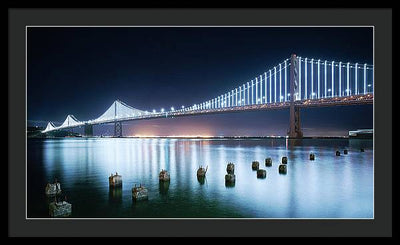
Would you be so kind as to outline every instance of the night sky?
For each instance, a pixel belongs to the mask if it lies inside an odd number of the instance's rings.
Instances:
[[[120,28],[43,28],[28,28],[27,59],[28,76],[27,85],[27,101],[28,125],[46,126],[47,121],[52,121],[57,125],[61,124],[68,114],[73,114],[79,121],[98,118],[117,98],[134,107],[143,110],[178,108],[182,105],[189,106],[216,97],[248,81],[286,59],[293,53],[299,56],[355,63],[355,62],[373,64],[373,28],[274,28],[270,27],[250,28],[190,28],[142,28],[138,27]],[[123,135],[179,135],[252,136],[285,135],[289,126],[289,110],[248,112],[151,120],[124,123]],[[373,105],[364,105],[301,109],[301,117],[304,136],[338,136],[347,135],[349,130],[373,128]],[[94,126],[95,133],[112,134],[112,128],[107,126]]]

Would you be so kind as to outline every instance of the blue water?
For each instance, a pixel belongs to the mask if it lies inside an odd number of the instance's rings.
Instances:
[[[305,139],[301,140],[269,139],[238,140],[228,139],[169,139],[105,138],[62,138],[60,139],[28,139],[28,156],[27,167],[28,173],[27,214],[28,218],[47,218],[49,201],[43,192],[46,184],[56,178],[60,181],[63,194],[67,195],[67,201],[72,203],[72,218],[244,218],[373,218],[373,140],[341,139]],[[143,184],[149,189],[149,197],[147,201],[136,202],[132,200],[131,189],[136,184]],[[226,164],[232,161],[235,165],[236,182],[234,186],[225,186]],[[116,172],[122,176],[123,184],[121,189],[109,189],[107,177]],[[260,161],[260,168],[267,170],[267,178],[258,180],[255,172],[250,167],[253,160]],[[161,169],[169,170],[171,178],[169,185],[159,183],[158,176]],[[208,166],[208,171],[204,182],[199,182],[195,174],[199,165]],[[279,174],[278,166],[282,156],[288,156],[287,174]],[[274,164],[270,167],[265,166],[266,157],[271,157]],[[315,161],[309,161],[310,152],[315,153]],[[335,156],[335,150],[341,150],[341,156]],[[343,149],[348,149],[348,155],[343,155]],[[366,152],[360,152],[361,146]]]

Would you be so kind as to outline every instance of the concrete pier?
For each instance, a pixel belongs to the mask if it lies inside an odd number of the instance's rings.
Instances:
[[[282,174],[286,174],[287,172],[287,165],[283,164],[279,165],[279,173]]]
[[[235,179],[234,168],[234,164],[229,162],[226,169],[227,173],[225,176],[225,186],[228,187],[233,187],[235,184]]]
[[[164,182],[166,181],[159,181],[159,193],[164,195],[167,194],[167,193],[169,189],[170,182],[168,181]]]
[[[257,172],[257,178],[266,178],[266,170],[262,169],[258,169]]]
[[[233,188],[235,185],[235,181],[225,181],[225,187],[229,188]]]
[[[282,164],[287,164],[287,160],[288,160],[286,156],[285,156],[283,157],[282,158]]]
[[[159,174],[159,181],[170,181],[170,176],[168,172],[168,171],[162,169],[162,170]]]
[[[138,187],[135,185],[132,189],[132,197],[135,201],[146,200],[148,199],[148,189],[143,186],[140,183],[140,186]]]
[[[265,161],[265,166],[269,167],[272,166],[272,159],[270,158],[266,158]]]
[[[87,137],[93,137],[93,126],[94,125],[86,124],[84,126],[84,136]]]
[[[65,201],[59,201],[61,202],[54,201],[49,204],[49,213],[50,217],[67,217],[71,215],[72,211],[72,204],[69,203]]]
[[[109,176],[109,186],[112,187],[118,187],[122,186],[122,177],[120,174],[119,176],[117,172],[116,171],[116,175],[112,174]]]
[[[206,177],[204,176],[197,176],[197,179],[200,184],[201,185],[205,184],[205,181]]]
[[[52,183],[48,183],[45,188],[45,192],[47,196],[52,196],[57,195],[61,193],[61,189],[60,184],[56,179],[55,182],[51,184]]]
[[[228,163],[226,170],[228,174],[234,174],[234,170],[235,168],[233,163]]]
[[[208,165],[206,168],[203,168],[201,165],[197,171],[197,177],[202,177],[204,178],[208,169]]]
[[[252,169],[254,170],[258,170],[259,168],[259,162],[257,161],[253,161],[252,164]]]
[[[115,123],[114,124],[114,137],[122,137],[122,122],[117,122]]]
[[[233,174],[226,174],[225,177],[225,182],[231,183],[235,182],[235,175]]]

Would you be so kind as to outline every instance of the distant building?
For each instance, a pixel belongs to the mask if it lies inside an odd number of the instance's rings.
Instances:
[[[360,129],[353,131],[349,131],[349,138],[355,138],[372,139],[373,137],[373,129]]]
[[[44,127],[34,126],[28,126],[26,131],[27,135],[28,138],[39,137],[42,135],[41,131],[44,130]]]

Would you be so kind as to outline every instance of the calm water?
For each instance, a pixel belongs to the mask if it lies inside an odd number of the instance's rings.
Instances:
[[[52,182],[55,177],[61,182],[61,187],[72,207],[72,218],[141,218],[145,217],[160,218],[227,218],[231,217],[240,218],[373,218],[373,140],[321,139],[307,139],[296,141],[281,139],[235,140],[169,139],[98,138],[67,138],[63,139],[28,139],[28,173],[27,218],[42,217],[48,218],[48,201],[43,191],[48,181]],[[147,201],[133,202],[131,195],[133,185],[143,183],[149,189],[149,197]],[[235,163],[236,182],[234,187],[225,186],[226,165],[229,161]],[[121,189],[109,190],[108,177],[115,172],[122,175],[123,185]],[[257,180],[256,171],[251,170],[251,163],[255,160],[260,161],[260,168],[267,169],[267,178]],[[171,180],[169,185],[159,185],[158,174],[162,168],[170,172]],[[288,170],[286,175],[278,174],[278,163],[283,155],[288,157]],[[199,165],[208,166],[208,171],[204,182],[198,182],[196,174]],[[272,167],[265,167],[265,157],[271,157],[273,161]],[[315,153],[315,161],[309,161],[309,152]],[[335,156],[335,150],[341,150],[341,156]],[[343,155],[343,149],[348,149],[348,155]],[[365,148],[365,152],[360,152],[361,147]]]

